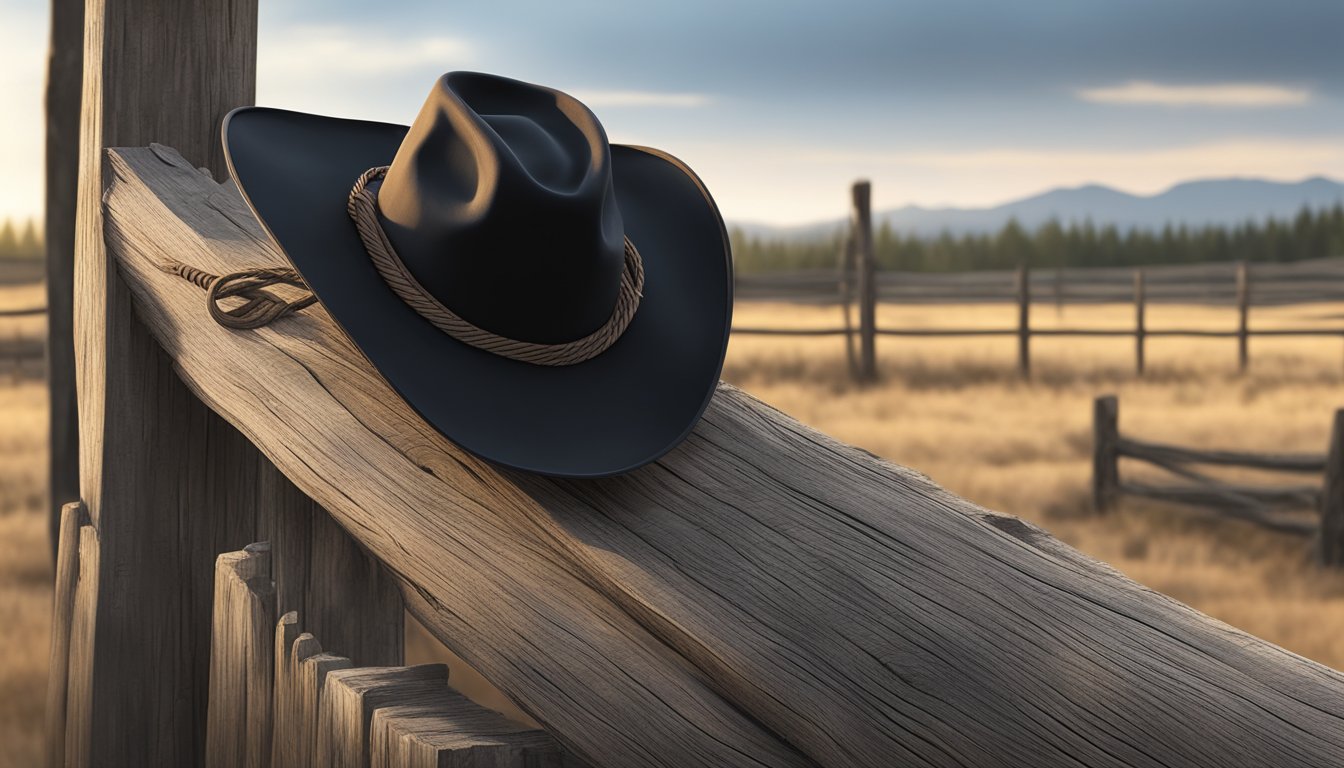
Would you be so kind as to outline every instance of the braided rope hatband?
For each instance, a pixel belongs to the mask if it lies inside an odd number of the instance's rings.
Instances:
[[[440,302],[419,283],[397,255],[379,221],[376,196],[367,186],[385,176],[388,166],[370,168],[359,177],[350,193],[348,209],[372,262],[388,286],[407,304],[437,328],[457,340],[504,357],[538,365],[563,366],[584,362],[602,353],[619,339],[637,311],[642,295],[644,272],[640,255],[628,237],[624,241],[624,265],[617,300],[612,315],[601,327],[581,339],[557,344],[544,344],[515,340],[485,330],[460,317]]]

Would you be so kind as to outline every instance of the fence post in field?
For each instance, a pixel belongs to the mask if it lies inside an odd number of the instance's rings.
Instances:
[[[1330,438],[1323,485],[1321,492],[1321,514],[1318,538],[1318,553],[1320,562],[1325,565],[1344,565],[1344,409],[1335,412]]]
[[[1018,302],[1018,370],[1020,375],[1025,378],[1030,376],[1030,276],[1029,269],[1025,263],[1018,266],[1016,274],[1016,290]]]
[[[45,216],[44,233],[46,257],[47,327],[46,364],[49,398],[48,424],[49,428],[47,505],[51,518],[52,547],[58,546],[61,506],[78,498],[78,441],[73,330],[74,249],[80,134],[80,112],[84,33],[84,0],[51,0],[51,26],[46,98]]]
[[[1248,368],[1249,316],[1250,294],[1250,278],[1248,264],[1245,260],[1237,262],[1236,270],[1236,297],[1238,313],[1238,370],[1244,373]]]
[[[1136,320],[1135,332],[1136,346],[1136,374],[1142,377],[1145,367],[1145,356],[1146,320],[1145,316],[1146,306],[1145,283],[1145,275],[1143,269],[1137,269],[1134,274],[1134,296]]]
[[[865,179],[854,183],[852,187],[852,209],[851,234],[857,259],[860,345],[859,380],[865,382],[875,381],[877,377],[875,355],[877,284],[871,213],[871,183]]]
[[[855,273],[856,267],[855,238],[852,225],[842,236],[838,256],[839,282],[840,301],[843,321],[845,350],[848,370],[851,378],[857,379],[859,375],[858,361],[855,346],[854,331],[851,314],[855,290]]]
[[[1093,472],[1093,502],[1096,513],[1106,513],[1112,509],[1119,483],[1118,466],[1118,399],[1112,395],[1095,398],[1093,419],[1094,439]]]

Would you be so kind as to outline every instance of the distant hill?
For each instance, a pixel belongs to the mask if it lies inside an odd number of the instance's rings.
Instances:
[[[1304,205],[1317,210],[1344,202],[1344,184],[1321,176],[1293,183],[1237,178],[1188,181],[1153,196],[1134,195],[1101,185],[1061,188],[991,208],[974,209],[906,207],[874,213],[874,225],[880,227],[885,221],[899,234],[934,237],[946,230],[954,234],[997,232],[1012,218],[1030,231],[1054,218],[1066,225],[1091,219],[1098,226],[1113,224],[1122,229],[1159,230],[1167,224],[1197,227],[1212,225],[1231,226],[1251,220],[1292,219]],[[747,235],[784,239],[809,238],[834,232],[844,221],[839,216],[835,220],[796,227],[779,227],[746,223],[729,225],[741,228]]]

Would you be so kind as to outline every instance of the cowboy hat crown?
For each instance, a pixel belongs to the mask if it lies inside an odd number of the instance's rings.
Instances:
[[[381,224],[398,256],[427,292],[466,321],[498,335],[525,342],[555,344],[572,341],[593,332],[613,315],[624,262],[624,229],[613,186],[609,144],[601,124],[586,106],[563,92],[492,75],[455,71],[438,79],[376,191]]]

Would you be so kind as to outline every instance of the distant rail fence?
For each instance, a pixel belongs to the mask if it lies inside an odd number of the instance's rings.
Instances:
[[[844,337],[852,374],[859,380],[876,379],[876,336],[943,337],[1009,336],[1018,339],[1018,372],[1030,375],[1033,336],[1129,337],[1135,340],[1135,367],[1140,376],[1144,371],[1147,338],[1156,337],[1236,338],[1240,371],[1249,365],[1249,339],[1253,336],[1334,336],[1344,339],[1344,327],[1251,328],[1250,307],[1344,301],[1344,256],[1285,263],[1224,262],[1132,268],[1116,267],[1000,270],[950,273],[927,273],[876,269],[872,238],[869,183],[860,181],[853,186],[851,222],[838,253],[838,268],[737,276],[735,294],[740,299],[840,305],[841,322],[833,326],[802,328],[734,326],[734,334]],[[908,304],[967,303],[1013,303],[1017,308],[1015,325],[996,328],[958,327],[878,327],[875,306],[881,302]],[[1135,324],[1128,328],[1040,328],[1031,326],[1031,308],[1034,302],[1065,304],[1133,303]],[[1194,328],[1148,328],[1146,310],[1148,303],[1225,305],[1235,309],[1235,323],[1224,329]]]
[[[1246,452],[1198,449],[1154,442],[1121,435],[1118,425],[1118,399],[1112,395],[1095,398],[1093,416],[1093,504],[1099,514],[1113,510],[1119,498],[1126,495],[1215,509],[1222,514],[1243,519],[1271,529],[1305,535],[1315,535],[1344,528],[1344,408],[1336,412],[1327,450],[1320,454]],[[1298,482],[1269,485],[1255,485],[1224,480],[1193,468],[1199,465],[1236,467],[1295,475],[1323,475],[1321,483]],[[1156,484],[1124,480],[1120,472],[1120,458],[1128,458],[1160,468],[1181,481],[1163,484]],[[1344,564],[1344,550],[1328,536],[1320,534],[1320,557],[1325,563]],[[1300,513],[1313,510],[1319,513],[1318,521]]]

